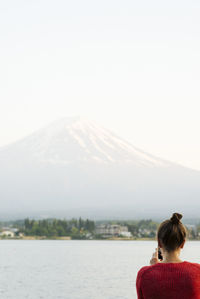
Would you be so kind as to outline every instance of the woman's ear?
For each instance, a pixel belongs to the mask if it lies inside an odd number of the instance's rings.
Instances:
[[[180,247],[182,250],[185,244],[185,240],[184,240]]]

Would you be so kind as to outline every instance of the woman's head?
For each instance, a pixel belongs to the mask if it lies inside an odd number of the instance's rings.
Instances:
[[[157,236],[158,241],[160,245],[160,247],[163,247],[163,249],[169,252],[175,251],[183,246],[185,241],[187,232],[185,227],[180,220],[181,220],[182,216],[182,215],[178,213],[174,213],[170,219],[165,221],[161,223],[158,229]]]

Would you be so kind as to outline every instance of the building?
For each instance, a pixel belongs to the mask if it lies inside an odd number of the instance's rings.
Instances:
[[[123,226],[115,224],[101,224],[96,227],[95,232],[97,235],[101,235],[103,237],[109,237],[118,236],[131,237],[131,233],[129,231],[128,233],[128,228],[127,226]]]
[[[15,233],[13,231],[9,230],[3,230],[0,234],[1,237],[7,237],[14,238],[15,237]]]
[[[0,237],[15,238],[13,237],[19,236],[19,230],[18,228],[8,227],[2,227],[0,233]]]
[[[127,231],[123,231],[119,234],[122,236],[127,238],[131,238],[132,236],[131,232]]]

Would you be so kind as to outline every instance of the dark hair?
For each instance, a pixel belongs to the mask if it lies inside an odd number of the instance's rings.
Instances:
[[[187,232],[185,227],[180,220],[182,219],[182,215],[178,213],[173,213],[172,217],[168,220],[166,220],[160,224],[157,234],[157,238],[161,243],[165,250],[169,252],[173,251],[177,249],[182,245],[186,238]]]

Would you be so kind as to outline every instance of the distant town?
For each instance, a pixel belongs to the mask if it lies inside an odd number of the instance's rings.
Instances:
[[[26,218],[28,219],[8,222],[0,222],[0,239],[46,239],[81,240],[122,240],[154,240],[156,237],[156,233],[159,223],[152,220],[147,220],[113,221],[91,221],[93,220],[79,218],[79,219],[64,220],[58,219],[50,219],[36,220]],[[188,239],[193,240],[200,240],[200,224],[195,224],[193,225],[186,225],[188,232]]]

